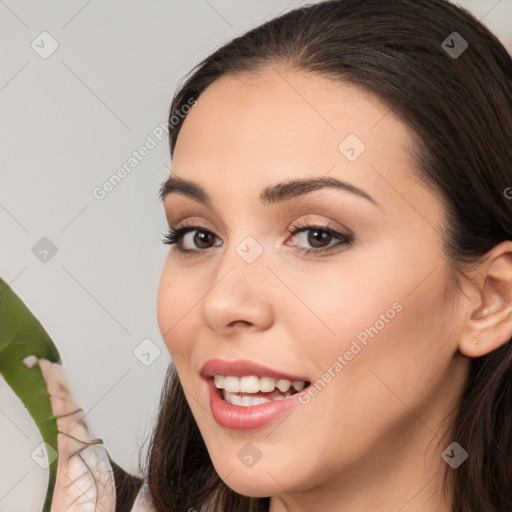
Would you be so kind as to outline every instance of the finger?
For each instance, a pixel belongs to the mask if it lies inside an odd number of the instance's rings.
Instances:
[[[86,430],[88,428],[84,418],[85,414],[75,401],[71,393],[69,384],[61,365],[49,361],[45,359],[39,359],[38,363],[40,367],[42,375],[45,381],[50,398],[51,405],[54,415],[58,417],[58,426],[68,426],[74,423],[79,422]]]
[[[97,512],[112,512],[115,508],[115,481],[107,452],[102,444],[85,446],[79,453],[70,459],[65,472],[60,473],[61,482],[66,489],[65,495],[60,501],[61,503],[70,504],[76,507],[80,506],[79,511],[84,512],[92,511]]]
[[[39,363],[43,377],[46,383],[53,413],[57,418],[59,459],[58,464],[57,479],[52,507],[52,512],[76,511],[83,512],[113,512],[115,508],[115,481],[107,452],[102,444],[97,444],[98,440],[92,438],[85,419],[85,413],[77,404],[72,395],[68,381],[60,365],[41,359]]]
[[[39,364],[44,379],[45,379],[53,413],[57,418],[57,428],[59,433],[58,440],[58,449],[61,469],[65,469],[69,459],[78,454],[86,447],[95,441],[91,434],[86,421],[84,411],[78,406],[71,393],[68,381],[61,366],[44,359],[40,359]]]

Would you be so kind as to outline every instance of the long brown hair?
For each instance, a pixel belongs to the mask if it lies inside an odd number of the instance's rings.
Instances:
[[[354,84],[374,94],[410,128],[416,140],[417,175],[437,192],[447,211],[449,224],[444,235],[444,250],[454,274],[463,279],[468,264],[475,263],[496,244],[512,238],[512,202],[504,193],[512,184],[512,59],[497,38],[468,12],[443,0],[332,0],[298,8],[251,30],[221,47],[195,67],[181,84],[172,101],[169,118],[171,157],[184,119],[183,108],[221,76],[267,69],[277,64],[318,74],[333,80]],[[453,421],[452,437],[469,453],[469,458],[444,481],[454,495],[454,512],[501,512],[512,510],[512,343],[508,342],[488,355],[471,360],[469,377]],[[157,512],[210,511],[229,512],[268,511],[270,498],[245,498],[227,487],[216,473],[185,397],[176,370],[171,364],[164,384],[155,428],[148,442],[148,459],[140,462],[153,505]]]

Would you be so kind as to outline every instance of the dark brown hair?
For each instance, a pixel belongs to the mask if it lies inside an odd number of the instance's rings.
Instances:
[[[505,198],[505,190],[512,185],[512,60],[502,44],[468,12],[443,0],[332,0],[298,8],[251,30],[221,47],[195,67],[181,84],[172,102],[169,119],[171,157],[174,151],[183,120],[183,107],[221,76],[264,70],[280,65],[297,70],[315,73],[333,80],[353,84],[375,95],[409,127],[415,139],[416,174],[436,191],[446,210],[447,226],[443,234],[446,257],[454,274],[462,278],[468,268],[499,242],[512,238],[512,200]],[[454,512],[502,512],[512,510],[512,343],[508,342],[488,355],[471,360],[468,380],[457,410],[453,411],[452,436],[469,454],[469,458],[444,481],[454,499]],[[228,488],[216,473],[186,400],[175,368],[171,364],[163,387],[156,425],[149,441],[147,460],[142,465],[153,505],[157,511],[183,512],[189,509],[240,512],[269,510],[269,498],[250,498],[241,496]],[[454,47],[452,32],[457,32],[468,44],[461,55],[450,54],[443,41]]]

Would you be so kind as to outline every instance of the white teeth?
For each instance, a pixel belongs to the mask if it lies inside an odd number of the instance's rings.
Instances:
[[[252,405],[259,405],[261,404],[270,402],[272,400],[262,397],[252,397]]]
[[[241,396],[236,394],[231,394],[229,397],[229,402],[234,405],[242,406],[243,404],[243,400]]]
[[[277,400],[282,400],[291,396],[292,396],[292,393],[290,392],[288,392],[283,395],[279,395],[274,399]]]
[[[240,379],[240,392],[247,393],[257,393],[260,391],[259,386],[259,378],[255,376],[245,376]]]
[[[216,375],[214,376],[214,380],[215,386],[219,389],[223,389],[224,385],[224,376],[220,375]]]
[[[305,386],[305,382],[303,381],[294,381],[292,382],[293,388],[297,391],[301,391]]]
[[[272,392],[277,388],[282,394],[293,388],[296,392],[302,390],[305,386],[305,381],[292,381],[285,379],[281,379],[277,380],[271,377],[266,376],[260,377],[252,375],[240,377],[232,376],[214,375],[214,383],[216,388],[225,390],[231,393],[256,393],[260,392],[268,393]]]
[[[259,390],[262,392],[273,392],[276,386],[276,379],[269,377],[261,377],[259,380]]]
[[[245,395],[242,397],[241,398],[241,405],[244,406],[251,406],[253,403],[253,397],[252,397]]]
[[[237,394],[224,391],[223,393],[223,397],[225,401],[231,404],[239,406],[246,407],[254,406],[266,403],[273,401],[264,397],[254,397],[245,395],[243,396]],[[282,399],[292,395],[288,394],[281,397],[280,399]]]
[[[238,377],[230,376],[225,376],[224,379],[223,387],[226,391],[234,393],[238,393],[240,390],[240,380]]]
[[[277,381],[276,386],[282,393],[286,392],[290,387],[291,385],[291,381],[289,380],[282,379]]]

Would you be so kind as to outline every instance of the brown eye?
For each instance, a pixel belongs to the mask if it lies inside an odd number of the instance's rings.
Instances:
[[[170,245],[176,245],[177,250],[183,253],[197,253],[202,252],[211,247],[217,245],[222,245],[221,241],[217,238],[215,234],[201,226],[185,225],[186,226],[170,227],[164,239],[164,243]],[[215,243],[216,239],[220,243]]]
[[[328,245],[332,238],[332,235],[323,230],[317,229],[309,229],[308,242],[312,247],[317,248],[321,248],[325,246],[323,244]]]
[[[346,235],[338,232],[327,226],[308,225],[300,223],[293,226],[289,231],[297,241],[297,250],[305,254],[325,254],[338,250],[342,250],[344,246],[350,246],[353,241],[353,235]]]
[[[214,238],[212,233],[208,231],[201,231],[197,230],[195,235],[193,238],[194,245],[198,248],[205,249],[210,247],[209,243],[213,243],[213,238]]]

